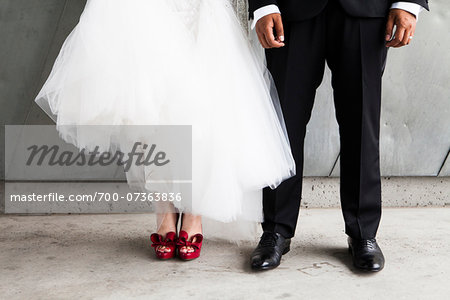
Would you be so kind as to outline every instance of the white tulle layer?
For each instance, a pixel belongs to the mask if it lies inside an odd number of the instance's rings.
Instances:
[[[193,204],[177,203],[179,208],[217,220],[228,222],[241,218],[254,221],[262,221],[261,187],[269,186],[274,187],[296,172],[283,124],[279,120],[280,116],[274,92],[266,72],[228,2],[223,0],[89,0],[79,23],[64,43],[50,76],[35,100],[56,122],[60,137],[82,149],[100,144],[105,150],[121,141],[114,131],[103,131],[101,142],[96,135],[76,130],[78,125],[193,125]],[[152,186],[142,176],[145,171],[127,172],[128,182],[148,191]]]

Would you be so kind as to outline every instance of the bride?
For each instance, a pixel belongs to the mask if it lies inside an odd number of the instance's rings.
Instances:
[[[227,0],[88,0],[78,24],[66,40],[48,78],[36,99],[37,104],[54,119],[60,136],[80,149],[90,149],[98,140],[99,134],[89,130],[80,134],[82,125],[126,126],[131,125],[192,125],[192,197],[190,203],[184,200],[157,205],[157,232],[150,237],[157,257],[163,259],[171,258],[178,254],[181,259],[188,260],[199,257],[202,243],[202,216],[222,222],[241,220],[262,222],[261,190],[266,186],[275,187],[295,173],[295,167],[273,84],[260,56],[240,25],[233,9]],[[129,186],[137,182],[140,192],[159,190],[152,182],[153,170],[146,167],[140,171],[126,171]],[[105,130],[101,132],[104,149],[125,148],[126,140],[114,130]],[[181,224],[178,232],[178,219]]]

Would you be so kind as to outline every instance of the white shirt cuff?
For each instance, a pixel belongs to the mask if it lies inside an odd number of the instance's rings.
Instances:
[[[251,25],[251,29],[254,29],[255,26],[258,21],[258,20],[267,15],[274,13],[280,13],[280,11],[277,5],[272,4],[270,5],[264,6],[254,11],[253,16],[253,20]]]
[[[399,9],[407,11],[416,16],[417,21],[418,20],[419,14],[423,9],[423,7],[418,4],[409,2],[396,2],[392,4],[391,9]]]
[[[280,11],[277,5],[272,4],[260,8],[254,11],[252,24],[251,25],[251,29],[254,29],[255,26],[258,21],[258,20],[267,15],[274,13],[280,13]],[[401,9],[407,11],[416,16],[416,20],[417,18],[418,20],[419,14],[423,9],[423,7],[418,4],[409,2],[397,2],[392,4],[391,9]]]

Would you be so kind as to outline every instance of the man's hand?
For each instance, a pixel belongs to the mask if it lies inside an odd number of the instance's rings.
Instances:
[[[392,47],[396,48],[404,46],[409,44],[414,36],[416,24],[416,17],[412,14],[404,10],[398,9],[391,9],[389,15],[386,27],[386,40],[387,42],[386,47]],[[393,36],[394,24],[396,27],[395,35]]]
[[[265,16],[260,19],[256,24],[256,31],[259,40],[262,46],[267,49],[272,48],[279,48],[284,46],[284,33],[281,15],[278,13],[274,13]],[[275,28],[275,34],[273,33]]]

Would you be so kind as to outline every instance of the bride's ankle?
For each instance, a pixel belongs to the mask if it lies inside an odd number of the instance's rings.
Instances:
[[[168,213],[164,214],[158,214],[157,219],[157,233],[164,236],[169,232],[177,232],[177,226],[176,226],[178,218],[178,214],[174,213]]]
[[[188,236],[194,235],[198,233],[202,233],[202,221],[201,216],[196,216],[189,214],[183,214],[181,230],[185,231],[190,235]]]
[[[164,238],[167,234],[167,233],[171,232],[175,232],[176,234],[177,230],[176,227],[160,227],[162,228],[158,228],[157,232],[158,234],[163,236]]]

